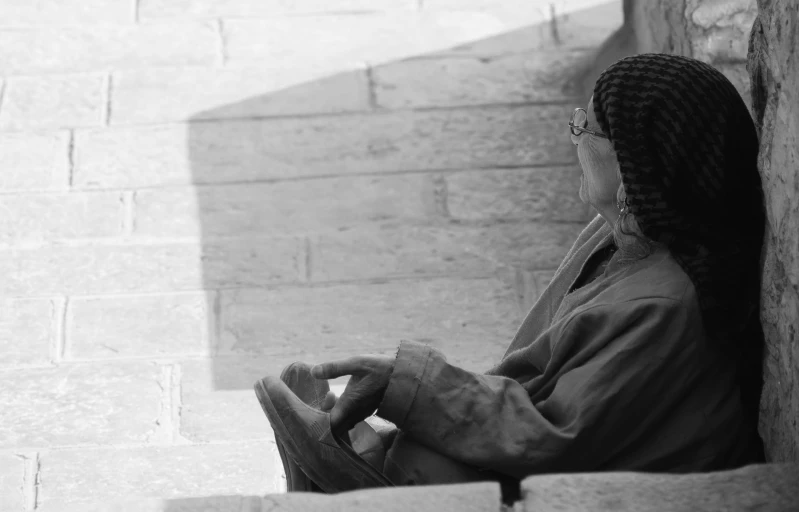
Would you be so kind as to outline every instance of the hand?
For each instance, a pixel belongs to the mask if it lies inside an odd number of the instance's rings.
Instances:
[[[312,375],[318,379],[331,379],[347,375],[352,376],[342,394],[337,400],[332,392],[328,393],[321,407],[322,410],[329,410],[330,415],[331,427],[335,432],[347,431],[371,415],[379,406],[390,379],[395,359],[389,356],[370,355],[366,356],[357,356],[341,360],[316,365],[311,370]]]

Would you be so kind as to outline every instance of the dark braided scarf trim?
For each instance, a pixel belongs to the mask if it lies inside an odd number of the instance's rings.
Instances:
[[[609,137],[617,154],[623,182],[630,208],[645,236],[666,245],[692,281],[697,291],[706,329],[711,336],[724,342],[740,332],[759,304],[759,261],[765,223],[762,187],[757,167],[758,141],[753,121],[741,97],[726,77],[712,66],[690,58],[661,54],[642,54],[620,60],[602,73],[594,88],[593,104],[599,125]]]

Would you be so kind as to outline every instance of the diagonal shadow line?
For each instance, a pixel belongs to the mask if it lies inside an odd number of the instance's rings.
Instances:
[[[375,307],[357,310],[358,300],[336,300],[335,287],[397,279],[494,276],[500,267],[524,267],[527,246],[537,243],[553,247],[543,257],[542,267],[557,265],[560,249],[570,242],[575,228],[542,232],[538,223],[581,222],[582,218],[534,216],[515,220],[528,224],[453,220],[440,203],[441,176],[466,170],[551,169],[572,170],[576,159],[563,125],[573,105],[586,99],[563,91],[566,80],[607,33],[607,29],[590,28],[591,18],[619,5],[612,3],[575,12],[558,30],[559,44],[552,42],[552,27],[547,21],[452,48],[371,67],[332,73],[191,116],[187,144],[201,237],[203,288],[210,291],[211,315],[207,330],[213,356],[213,390],[249,389],[258,377],[274,374],[293,360],[317,361],[376,351],[393,352],[403,329],[412,328],[414,319],[400,320],[401,326],[374,325],[369,315],[401,310],[408,298],[395,293]],[[467,367],[485,370],[491,357],[500,354],[504,338],[487,348],[474,342],[454,346],[453,358]],[[521,184],[542,188],[535,199],[549,212],[559,203],[574,205],[575,189],[522,177]],[[490,67],[512,71],[520,83],[503,91],[491,90]],[[441,329],[422,341],[441,344]],[[459,97],[445,92],[458,89],[460,83],[470,84]],[[417,202],[423,211],[412,211]]]

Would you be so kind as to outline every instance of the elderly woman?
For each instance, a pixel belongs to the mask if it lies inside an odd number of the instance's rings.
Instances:
[[[268,377],[256,383],[256,393],[274,429],[291,490],[342,491],[365,487],[493,480],[508,483],[536,473],[618,470],[673,472],[720,470],[763,460],[756,420],[760,388],[759,261],[765,219],[761,186],[756,164],[758,143],[753,121],[735,87],[715,68],[687,57],[646,54],[622,59],[601,73],[587,107],[575,109],[568,126],[583,171],[579,195],[599,213],[578,237],[548,286],[523,322],[501,361],[482,375],[448,364],[443,354],[421,343],[402,342],[395,357],[361,356],[311,367],[295,363],[279,379]],[[352,376],[338,400],[329,392],[325,379]]]

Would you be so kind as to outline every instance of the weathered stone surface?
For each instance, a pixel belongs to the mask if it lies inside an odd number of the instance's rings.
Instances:
[[[48,362],[51,357],[51,349],[55,346],[56,312],[56,305],[50,299],[24,299],[20,300],[8,299],[1,299],[0,304],[0,367],[7,366],[27,365]]]
[[[52,451],[41,456],[41,480],[39,495],[41,509],[55,511],[61,505],[84,502],[158,497],[163,499],[186,498],[224,494],[262,495],[281,491],[281,466],[274,442],[256,441],[257,442],[204,445],[133,448],[89,448]]]
[[[195,183],[217,183],[312,176],[418,170],[574,163],[575,156],[565,123],[573,110],[566,106],[538,107],[534,109],[524,106],[492,106],[488,107],[411,112],[397,112],[287,119],[225,121],[96,130],[77,130],[75,137],[75,167],[74,182],[77,187],[142,187]]]
[[[799,30],[799,6],[789,0],[776,0],[771,2],[758,1],[759,13],[753,29],[748,68],[751,77],[753,113],[761,135],[759,162],[766,200],[768,220],[762,294],[762,319],[766,336],[767,352],[765,366],[765,382],[761,406],[761,420],[760,431],[764,438],[770,459],[776,461],[799,461],[799,301],[799,172],[799,63],[799,50],[796,43]]]
[[[65,359],[115,358],[137,356],[158,357],[162,356],[204,354],[209,353],[210,337],[215,331],[213,312],[213,294],[206,292],[193,293],[148,295],[144,296],[75,298],[70,301],[67,311],[67,323]]]
[[[502,170],[485,170],[450,173],[444,177],[446,189],[446,206],[449,214],[453,219],[472,220],[528,220],[587,223],[596,213],[579,199],[580,176],[582,172],[578,165],[569,167]]]
[[[419,512],[437,512],[453,510],[468,512],[498,512],[500,508],[500,489],[498,484],[491,482],[465,484],[411,487],[388,489],[370,489],[330,495],[314,493],[297,493],[269,494],[265,496],[215,496],[195,498],[176,498],[163,500],[150,498],[75,502],[57,508],[46,503],[36,509],[46,512],[194,512],[201,510],[205,512],[310,512],[320,510],[328,512],[348,512],[354,510],[369,512],[404,512],[408,510]]]
[[[8,249],[0,251],[0,275],[6,276],[0,283],[0,295],[11,296],[73,295],[186,291],[242,286],[261,286],[278,283],[297,282],[305,278],[305,246],[301,239],[289,238],[263,238],[252,237],[204,242],[197,240],[159,243],[65,246]]]
[[[799,465],[750,465],[737,470],[683,475],[635,473],[631,472],[545,475],[529,477],[522,482],[523,510],[527,512],[586,512],[615,511],[644,512],[708,512],[722,510],[740,511],[759,510],[778,512],[794,509],[799,499]]]
[[[24,493],[24,489],[25,461],[23,457],[12,454],[0,454],[0,511],[5,512],[22,512],[26,510],[27,505]]]
[[[489,275],[504,267],[542,270],[556,268],[583,227],[581,224],[545,224],[527,222],[518,224],[511,223],[482,227],[453,226],[441,227],[416,227],[360,229],[312,238],[311,255],[311,281],[329,281],[434,275]],[[358,259],[352,258],[352,247],[358,247]]]
[[[139,191],[136,195],[135,228],[134,233],[149,236],[165,237],[202,235],[203,239],[219,236],[241,236],[251,233],[267,235],[283,235],[351,228],[358,225],[374,223],[419,222],[436,217],[435,190],[432,177],[420,174],[377,177],[373,176],[332,178],[272,183],[153,189]]]
[[[22,446],[50,447],[60,445],[103,445],[126,443],[145,442],[154,431],[159,413],[161,392],[157,382],[161,369],[152,363],[138,362],[134,363],[112,363],[73,365],[42,369],[1,370],[4,391],[0,396],[0,448],[10,448]],[[74,478],[77,472],[73,470],[63,474],[62,478]]]
[[[571,67],[585,54],[581,51],[558,50],[550,52],[528,52],[486,59],[477,57],[421,58],[389,63],[376,67],[373,72],[377,105],[386,108],[412,108],[436,106],[543,101],[563,101],[569,98],[562,92],[562,84]]]
[[[64,189],[68,183],[69,165],[69,134],[65,132],[47,133],[0,133],[0,167],[3,171],[0,175],[0,191]]]
[[[6,75],[21,74],[116,70],[155,66],[212,65],[219,59],[217,43],[218,36],[213,25],[204,23],[184,23],[162,24],[61,26],[57,31],[49,28],[34,28],[0,31],[0,67]]]
[[[52,77],[14,77],[7,79],[3,94],[2,109],[0,109],[0,130],[27,130],[47,128],[62,128],[98,126],[104,123],[105,108],[106,76],[97,74],[71,75]]]
[[[145,20],[153,19],[222,18],[247,18],[272,17],[284,15],[342,13],[379,11],[412,10],[417,6],[417,0],[338,0],[334,2],[323,0],[296,2],[288,2],[280,0],[140,0],[139,17]]]
[[[0,219],[0,243],[5,244],[26,241],[52,241],[82,238],[103,238],[121,234],[124,214],[121,194],[117,192],[90,192],[86,193],[57,193],[0,195],[0,210],[4,211]]]
[[[112,76],[111,124],[153,123],[193,119],[244,118],[322,113],[333,113],[368,110],[370,106],[368,83],[364,70],[329,74],[298,67],[279,69],[264,67],[240,68],[178,68],[146,69],[117,73]]]
[[[125,1],[93,0],[60,0],[38,1],[32,2],[28,0],[4,0],[0,4],[0,27],[14,27],[44,25],[75,25],[84,24],[117,23],[122,24],[134,22],[134,10],[131,2]]]
[[[402,338],[429,344],[443,351],[453,363],[475,370],[486,370],[498,361],[519,325],[521,318],[515,292],[508,284],[497,279],[435,279],[420,281],[399,281],[372,284],[271,290],[234,290],[221,292],[221,335],[219,351],[225,353],[290,354],[300,360],[321,362],[318,358],[324,353],[345,355],[394,350]]]

